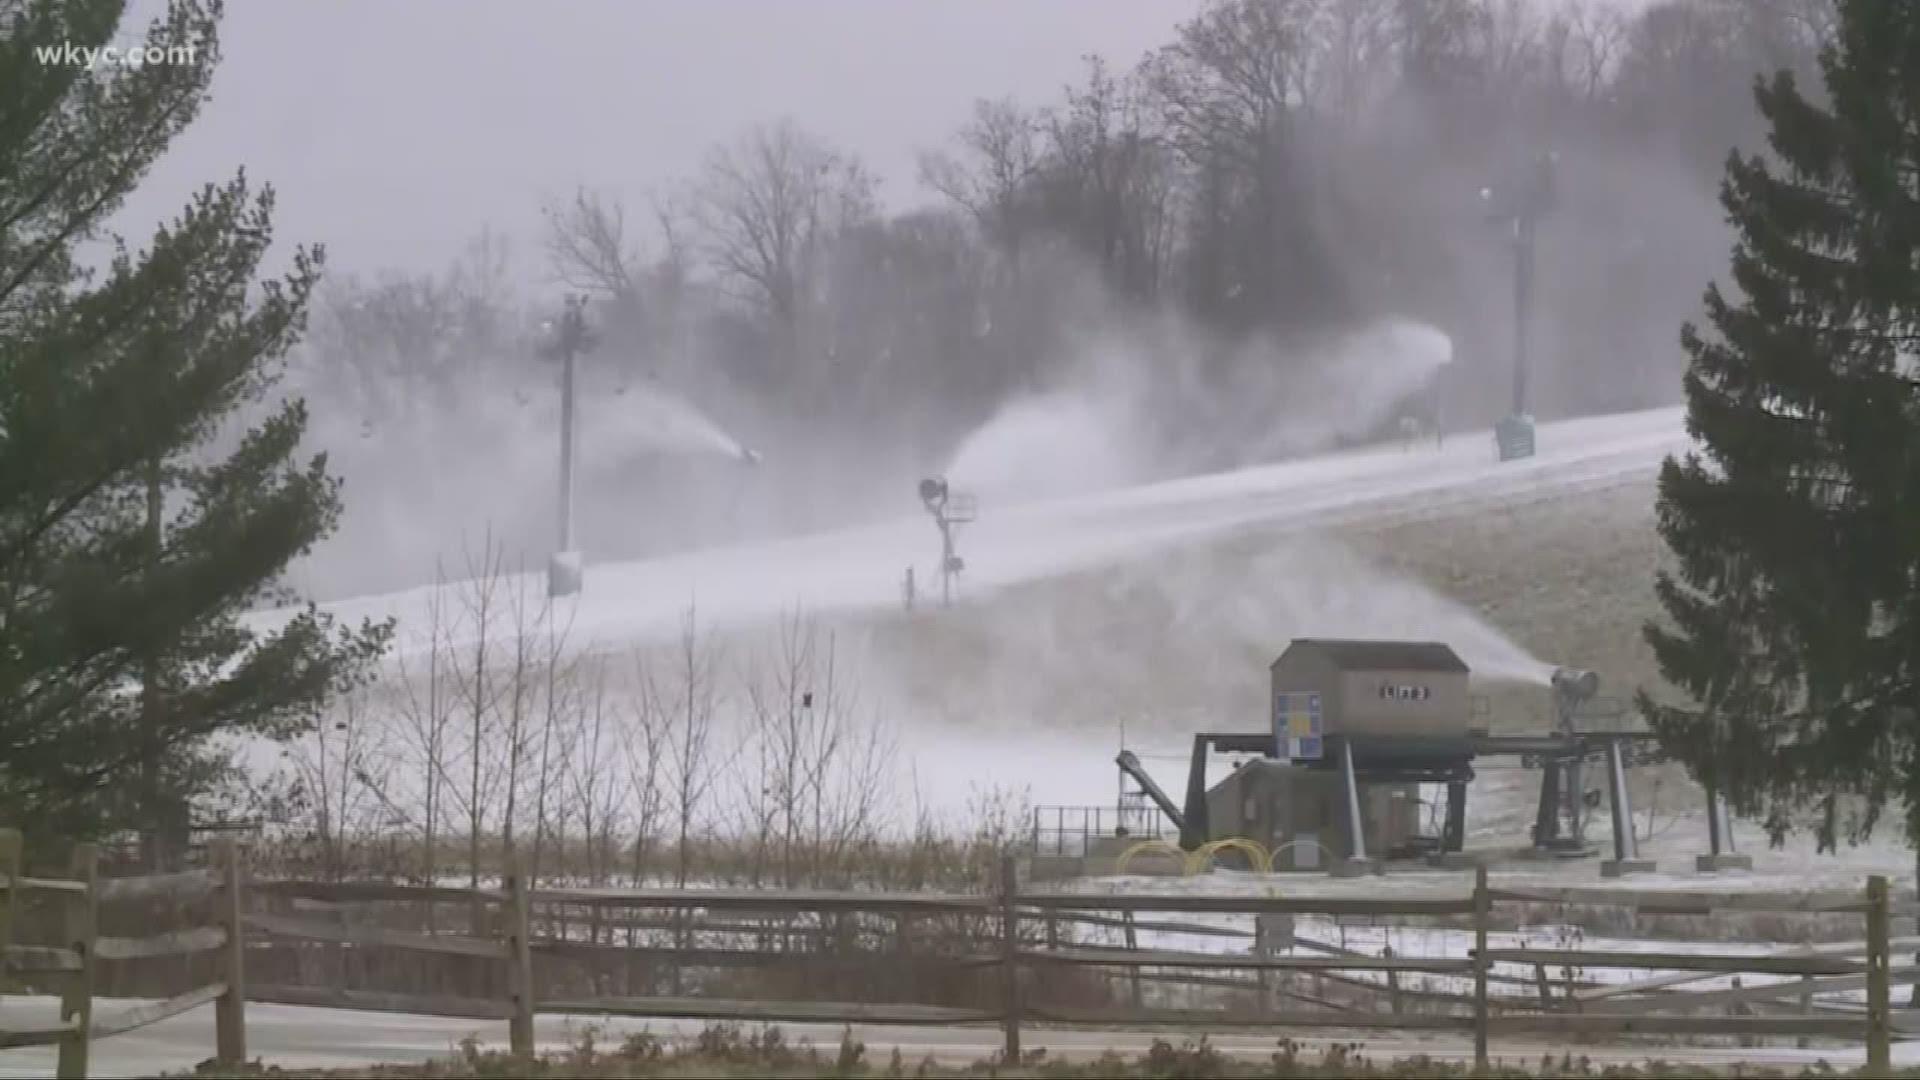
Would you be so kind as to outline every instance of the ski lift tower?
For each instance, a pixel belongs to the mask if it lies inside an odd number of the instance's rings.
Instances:
[[[1534,456],[1534,422],[1529,412],[1528,385],[1530,361],[1529,338],[1532,313],[1537,225],[1553,205],[1559,154],[1552,151],[1539,154],[1517,181],[1500,190],[1485,188],[1479,193],[1492,222],[1510,231],[1514,261],[1513,388],[1512,413],[1495,424],[1496,444],[1502,462]]]
[[[940,476],[921,480],[919,487],[920,498],[937,525],[941,538],[940,574],[943,606],[951,606],[953,580],[965,567],[964,560],[957,554],[955,544],[956,526],[976,520],[976,503],[973,496],[951,490],[947,481]]]
[[[561,418],[559,463],[558,550],[550,561],[548,577],[549,595],[555,597],[572,595],[581,589],[583,574],[583,559],[575,544],[574,527],[575,463],[577,443],[576,404],[576,360],[579,354],[593,348],[598,340],[586,324],[585,310],[587,297],[576,293],[566,298],[564,312],[558,320],[544,320],[541,325],[544,336],[540,351],[543,358],[561,364]]]

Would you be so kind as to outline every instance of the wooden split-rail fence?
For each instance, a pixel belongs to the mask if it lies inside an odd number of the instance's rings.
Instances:
[[[756,1022],[998,1026],[1009,1061],[1022,1058],[1023,1033],[1042,1027],[1257,1029],[1313,1034],[1416,1029],[1470,1037],[1478,1062],[1488,1063],[1497,1036],[1549,1034],[1568,1041],[1647,1036],[1820,1040],[1864,1044],[1869,1074],[1886,1074],[1894,1035],[1920,1029],[1892,1006],[1891,986],[1920,982],[1920,966],[1892,967],[1892,951],[1920,946],[1920,939],[1892,939],[1890,918],[1920,909],[1890,900],[1886,878],[1869,878],[1863,891],[1779,894],[1493,887],[1482,868],[1467,895],[1262,895],[1103,893],[1022,889],[1010,858],[990,894],[538,888],[511,870],[496,888],[423,887],[371,882],[249,881],[241,848],[224,846],[217,868],[141,878],[100,879],[91,848],[78,848],[66,879],[23,877],[19,834],[0,830],[1,991],[11,973],[63,979],[58,1024],[10,1030],[0,1012],[0,1048],[57,1044],[59,1077],[86,1076],[88,1044],[211,1003],[216,1009],[216,1060],[230,1066],[246,1059],[245,1001],[503,1020],[512,1052],[534,1053],[536,1014]],[[1864,940],[1736,954],[1635,941],[1647,950],[1494,945],[1496,912],[1613,905],[1656,917],[1768,913],[1860,922]],[[841,962],[826,941],[851,922],[888,926],[889,968],[924,954],[938,958],[942,994],[893,993],[879,1001],[698,992],[753,982],[700,982],[691,971],[776,972],[793,964]],[[480,992],[448,993],[328,985],[309,979],[248,982],[249,968],[273,969],[275,948],[340,956],[425,955],[490,969]],[[187,993],[104,1016],[94,1014],[96,974],[103,963],[197,953],[217,954],[222,977]],[[182,893],[218,897],[213,924],[139,939],[100,936],[96,914],[104,903]],[[1301,917],[1425,927],[1472,943],[1440,953],[1349,948],[1293,932]],[[35,892],[56,894],[67,908],[59,943],[26,945],[13,940],[18,897]],[[611,969],[669,974],[671,992],[613,992]],[[1142,946],[1144,936],[1240,939],[1215,950]],[[593,973],[568,982],[554,973],[568,963]],[[1254,928],[1197,920],[1251,915]],[[468,919],[417,917],[450,906]]]
[[[61,984],[58,1021],[12,1028],[0,1020],[0,1048],[56,1045],[59,1078],[81,1078],[87,1076],[91,1041],[126,1033],[209,1004],[215,1006],[216,1056],[222,1064],[237,1065],[245,1060],[244,995],[245,932],[241,918],[246,874],[243,848],[231,843],[219,845],[218,868],[140,877],[100,878],[98,849],[89,843],[75,846],[65,878],[36,878],[23,875],[23,839],[17,830],[0,830],[0,993],[16,978],[50,978]],[[217,980],[162,1000],[96,1016],[95,987],[102,964],[216,953],[223,976]],[[99,932],[102,907],[164,898],[180,900],[217,896],[218,921],[142,937],[106,936]],[[27,900],[36,894],[53,899],[59,907],[62,937],[53,944],[16,944],[13,934]]]

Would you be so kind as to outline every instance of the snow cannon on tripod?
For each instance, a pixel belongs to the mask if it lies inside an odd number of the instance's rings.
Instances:
[[[1565,667],[1555,668],[1549,679],[1559,706],[1561,726],[1570,730],[1573,713],[1582,705],[1592,700],[1597,694],[1599,686],[1599,676],[1593,671]]]
[[[945,477],[935,476],[921,480],[917,489],[920,499],[937,526],[941,539],[941,554],[939,566],[943,605],[952,605],[954,580],[966,567],[966,563],[957,553],[955,545],[957,528],[976,519],[976,504],[972,495],[951,489]]]

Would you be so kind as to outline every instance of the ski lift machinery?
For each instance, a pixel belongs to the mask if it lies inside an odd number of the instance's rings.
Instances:
[[[1272,665],[1271,730],[1195,733],[1185,799],[1179,804],[1147,774],[1136,754],[1123,750],[1115,764],[1180,832],[1180,846],[1189,851],[1224,838],[1249,838],[1271,850],[1324,848],[1338,873],[1377,871],[1380,858],[1425,854],[1442,863],[1464,857],[1467,795],[1477,757],[1512,756],[1543,774],[1532,848],[1542,855],[1593,855],[1582,834],[1588,801],[1579,776],[1585,758],[1604,758],[1608,782],[1602,795],[1612,809],[1614,858],[1602,864],[1603,874],[1624,874],[1652,868],[1638,857],[1626,780],[1627,770],[1654,749],[1649,733],[1594,722],[1608,712],[1595,672],[1557,668],[1549,679],[1557,719],[1551,731],[1493,736],[1486,728],[1480,700],[1468,690],[1469,668],[1448,645],[1436,642],[1297,639]],[[1444,822],[1437,837],[1419,836],[1419,784],[1445,785]],[[1214,752],[1253,756],[1219,784],[1208,785],[1208,763]],[[1307,870],[1320,864],[1288,857],[1283,868]]]

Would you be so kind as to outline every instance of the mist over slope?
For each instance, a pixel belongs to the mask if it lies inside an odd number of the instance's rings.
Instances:
[[[1245,365],[1232,387],[1207,386],[1191,369],[1191,354],[1171,351],[1155,356],[1120,341],[1102,342],[1102,360],[1074,370],[1077,384],[1011,401],[963,439],[943,473],[953,483],[984,499],[1001,504],[1076,494],[1321,452],[1374,435],[1404,412],[1412,398],[1437,393],[1436,380],[1453,358],[1452,341],[1436,327],[1392,319],[1337,336],[1289,364]]]
[[[784,618],[805,618],[832,646],[834,677],[862,691],[861,716],[929,746],[1057,763],[1036,739],[1077,757],[1109,726],[1164,733],[1263,721],[1261,670],[1291,636],[1433,636],[1454,642],[1504,703],[1536,699],[1544,665],[1628,657],[1640,624],[1585,575],[1580,531],[1619,537],[1597,506],[1645,486],[1664,455],[1682,448],[1675,331],[1724,262],[1726,234],[1714,198],[1728,148],[1755,146],[1754,73],[1810,68],[1824,33],[1809,4],[1678,0],[1642,8],[1577,0],[1434,2],[1207,0],[1146,57],[1092,58],[1065,92],[1041,101],[982,96],[961,123],[929,130],[917,162],[925,203],[902,207],[857,148],[806,118],[777,116],[725,138],[674,183],[644,192],[595,176],[544,197],[538,234],[482,237],[447,273],[342,278],[321,308],[296,381],[348,490],[342,532],[296,570],[294,583],[348,615],[401,614],[400,665],[434,651],[470,647],[476,576],[543,634],[614,668],[671,663],[676,640],[713,648],[716,670],[776,668]],[[560,308],[549,282],[586,295],[598,346],[581,357],[577,536],[588,560],[586,593],[547,608],[538,573],[493,578],[495,569],[541,566],[557,542],[557,374],[547,320]],[[963,525],[957,607],[937,611],[939,545],[914,490],[933,474],[980,498],[980,520]],[[1537,460],[1497,464],[1486,426],[1516,408],[1544,420]],[[723,711],[750,727],[774,696],[741,674]],[[1399,447],[1400,419],[1437,415],[1451,440]],[[1635,533],[1636,562],[1616,562],[1628,596],[1655,564]],[[1472,594],[1449,571],[1472,577],[1498,557],[1498,586]],[[1536,512],[1579,527],[1530,538]],[[814,653],[785,689],[825,677]],[[1544,206],[1536,233],[1516,222]]]
[[[291,585],[328,598],[420,584],[486,535],[535,564],[555,547],[557,368],[541,359],[561,288],[586,295],[598,346],[582,358],[579,538],[589,558],[614,560],[828,530],[913,510],[913,484],[946,469],[1004,503],[1226,470],[1308,454],[1377,434],[1427,380],[1449,427],[1479,429],[1512,407],[1517,193],[1550,160],[1551,196],[1532,257],[1528,412],[1544,418],[1655,407],[1677,399],[1676,330],[1725,261],[1726,234],[1714,196],[1727,148],[1759,145],[1751,88],[1755,73],[1810,69],[1827,29],[1817,0],[1780,3],[1449,0],[1443,3],[1211,0],[1183,13],[1149,56],[1091,57],[1060,94],[1007,98],[985,83],[965,117],[933,119],[912,146],[888,145],[883,159],[916,158],[912,175],[879,175],[867,152],[798,116],[772,116],[714,141],[705,157],[651,186],[575,171],[498,220],[476,215],[472,247],[440,273],[343,265],[319,304],[293,386],[312,408],[312,438],[348,483],[341,533],[295,570]],[[1295,80],[1282,100],[1255,73],[1285,71]],[[764,454],[759,470],[740,469],[736,442]]]
[[[870,754],[865,781],[945,814],[962,813],[983,788],[1022,792],[1036,802],[1101,803],[1112,797],[1112,753],[1122,739],[1147,751],[1179,753],[1193,730],[1260,730],[1266,721],[1266,667],[1294,636],[1402,637],[1448,641],[1467,659],[1496,729],[1533,730],[1547,723],[1546,665],[1569,662],[1601,670],[1610,695],[1626,694],[1653,676],[1636,629],[1653,612],[1648,588],[1627,587],[1659,554],[1651,524],[1652,478],[1662,454],[1686,440],[1673,410],[1544,427],[1540,462],[1490,465],[1484,435],[1439,449],[1374,449],[1233,474],[1006,507],[961,540],[974,562],[951,609],[923,594],[915,611],[903,610],[894,567],[937,550],[924,519],[592,570],[584,594],[547,609],[539,574],[331,605],[343,617],[399,615],[400,637],[382,700],[426,701],[420,682],[436,653],[444,673],[470,668],[484,595],[498,688],[521,649],[564,657],[563,668],[629,725],[652,693],[674,701],[684,672],[697,669],[711,694],[719,746],[751,750],[770,706],[776,718],[806,691],[840,738]]]
[[[666,548],[727,544],[816,531],[915,512],[918,479],[940,473],[994,506],[1082,494],[1325,451],[1375,432],[1431,387],[1452,358],[1451,342],[1434,327],[1395,320],[1329,336],[1300,355],[1244,365],[1249,373],[1227,388],[1208,382],[1194,370],[1202,351],[1190,327],[1162,319],[1131,337],[1095,337],[1073,353],[1047,391],[1015,398],[944,451],[918,454],[903,440],[843,438],[832,431],[802,432],[771,444],[734,435],[718,418],[651,378],[617,379],[603,371],[583,376],[576,489],[577,527],[591,561],[618,561]],[[340,533],[296,569],[296,582],[323,597],[427,583],[436,572],[457,574],[461,551],[484,543],[501,545],[517,563],[539,564],[557,532],[559,404],[550,366],[454,383],[443,396],[397,417],[317,409],[316,424],[351,492]],[[662,541],[681,524],[679,543]]]

